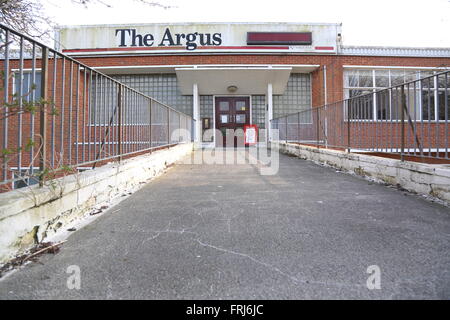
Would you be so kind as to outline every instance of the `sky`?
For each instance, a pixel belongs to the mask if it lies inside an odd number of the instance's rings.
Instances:
[[[376,0],[372,1],[360,0],[256,0],[152,0],[172,7],[168,9],[148,6],[132,0],[101,0],[113,6],[111,8],[99,3],[90,5],[86,8],[69,0],[41,0],[45,7],[46,12],[58,25],[113,24],[170,22],[301,22],[342,23],[342,33],[344,45],[369,46],[432,47],[450,47],[450,0]]]

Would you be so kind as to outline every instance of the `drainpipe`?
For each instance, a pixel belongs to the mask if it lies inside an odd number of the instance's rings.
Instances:
[[[326,106],[328,102],[327,97],[327,67],[328,66],[324,65],[323,70],[323,78],[324,84],[323,82],[324,90],[324,105]],[[328,135],[327,117],[327,111],[326,113],[327,108],[325,107],[324,127],[325,135],[325,146],[327,149],[328,145]]]
[[[328,104],[327,103],[327,80],[326,82],[327,78],[327,67],[328,66],[324,65],[323,70],[323,77],[324,81],[323,79],[324,93],[324,105]]]
[[[267,116],[266,137],[266,141],[268,145],[272,139],[272,135],[271,122],[273,118],[273,87],[272,83],[269,83],[267,89]]]

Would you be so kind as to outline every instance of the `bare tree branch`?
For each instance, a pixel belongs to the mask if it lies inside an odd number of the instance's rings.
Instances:
[[[12,28],[33,38],[42,39],[51,38],[54,26],[53,21],[48,17],[40,0],[0,0],[0,22]],[[91,5],[98,3],[109,8],[114,7],[110,4],[110,0],[71,0],[73,3],[85,6],[87,8]],[[147,5],[153,7],[168,9],[173,7],[158,2],[145,0],[132,0],[135,2]]]
[[[90,4],[99,3],[106,6],[110,8],[114,7],[112,5],[108,3],[108,0],[72,0],[72,2],[80,4],[85,6],[86,8]],[[133,1],[137,2],[154,7],[159,7],[165,9],[169,9],[173,7],[168,5],[153,1],[141,0],[133,0]]]
[[[34,0],[0,0],[0,22],[18,31],[35,38],[42,38],[48,36],[53,25],[52,21],[47,17],[40,1]]]

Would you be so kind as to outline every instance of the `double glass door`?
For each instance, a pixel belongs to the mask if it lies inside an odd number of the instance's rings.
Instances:
[[[222,136],[223,137],[217,136],[217,140],[222,139],[223,145],[225,147],[237,147],[238,145],[243,143],[244,137],[244,126],[250,123],[250,101],[249,97],[216,97],[216,108],[215,112],[216,116],[216,129],[220,131]],[[217,141],[215,145],[219,145],[219,141]]]

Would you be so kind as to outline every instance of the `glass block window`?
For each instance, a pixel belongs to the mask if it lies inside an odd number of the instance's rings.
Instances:
[[[273,114],[274,118],[293,113],[305,110],[311,109],[311,83],[310,74],[291,74],[287,84],[286,92],[282,95],[273,95]]]
[[[206,96],[200,96],[200,117],[203,118],[209,118],[210,120],[210,128],[213,129],[214,127],[215,120],[213,114],[213,97],[212,95],[208,95]],[[202,131],[202,136],[203,142],[212,142],[213,140],[213,132],[209,130],[209,133],[205,135]]]
[[[144,74],[140,75],[116,75],[112,77],[136,90],[145,94],[177,110],[192,116],[193,114],[193,96],[191,95],[186,96],[181,94],[181,92],[178,87],[178,83],[176,74]]]
[[[104,77],[99,76],[99,77],[94,76],[93,75],[89,94],[90,98],[89,119],[90,124],[105,125],[118,123],[118,87],[115,82]],[[150,107],[149,100],[135,92],[128,90],[123,90],[122,114],[123,124],[136,125],[148,124],[150,120]]]
[[[257,125],[258,127],[259,128],[264,129],[265,127],[266,115],[266,97],[263,95],[253,95],[251,101],[252,107],[251,112],[252,110],[252,123]]]
[[[90,97],[89,110],[89,120],[90,124],[104,125],[110,123],[117,124],[118,118],[118,114],[117,110],[118,102],[117,98],[118,92],[117,86],[110,81],[103,77],[98,77],[94,75],[91,79],[89,97]],[[131,122],[131,105],[128,101],[129,97],[124,96],[124,100],[127,100],[123,112],[123,119],[127,122]]]

